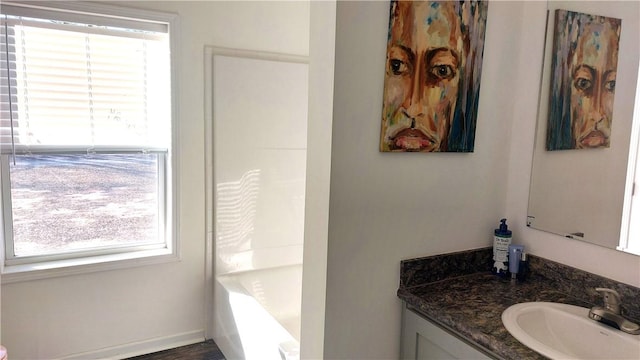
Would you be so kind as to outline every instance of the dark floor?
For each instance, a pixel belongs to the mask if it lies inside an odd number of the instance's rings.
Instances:
[[[224,356],[216,344],[211,339],[204,342],[154,353],[130,358],[125,360],[206,360],[225,360]]]

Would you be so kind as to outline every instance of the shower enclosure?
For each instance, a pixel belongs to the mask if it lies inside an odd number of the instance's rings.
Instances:
[[[207,219],[208,253],[213,289],[213,338],[228,358],[261,359],[299,359],[300,319],[304,225],[308,90],[308,72],[307,57],[217,48],[208,48],[206,52],[207,140]]]

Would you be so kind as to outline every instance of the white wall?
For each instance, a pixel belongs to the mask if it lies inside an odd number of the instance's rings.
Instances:
[[[494,2],[489,7],[475,152],[471,154],[398,154],[379,153],[377,149],[388,16],[388,2],[339,2],[337,10],[337,23],[332,163],[324,356],[331,359],[364,358],[390,359],[398,356],[400,303],[395,294],[398,286],[399,260],[490,245],[493,231],[500,217],[505,216],[514,232],[514,241],[524,244],[531,253],[636,286],[640,286],[640,257],[634,256],[527,228],[526,221],[530,175],[544,42],[546,10],[546,2]]]
[[[494,229],[505,215],[509,140],[513,109],[512,92],[514,88],[517,68],[513,64],[513,58],[518,55],[519,19],[511,15],[519,9],[514,3],[490,2],[475,146],[475,153],[379,153],[378,148],[389,2],[338,2],[337,16],[336,58],[329,230],[325,341],[324,354],[327,359],[396,359],[399,353],[400,301],[396,296],[399,280],[399,263],[403,259],[487,246],[491,244]]]
[[[301,321],[301,359],[323,359],[324,346],[326,277],[330,179],[332,114],[333,106],[336,5],[336,1],[313,1],[310,6],[309,71],[309,114],[307,148],[307,171],[305,221],[305,234],[303,260],[302,316]]]
[[[179,85],[178,108],[180,141],[179,154],[180,169],[178,210],[182,258],[181,262],[2,285],[2,343],[9,348],[11,359],[53,358],[143,342],[142,346],[149,346],[148,340],[185,338],[194,339],[203,338],[205,322],[204,265],[205,253],[204,153],[203,52],[206,45],[308,55],[308,18],[309,4],[302,2],[121,2],[121,6],[126,6],[178,13],[180,17],[180,54],[178,68]],[[159,347],[173,345],[160,341]]]
[[[308,103],[308,66],[306,57],[293,57],[285,61],[282,55],[277,58],[256,59],[249,56],[268,56],[267,53],[251,52],[243,55],[215,54],[213,62],[213,138],[213,189],[215,208],[215,277],[230,273],[303,263],[302,254],[304,232],[304,220]]]

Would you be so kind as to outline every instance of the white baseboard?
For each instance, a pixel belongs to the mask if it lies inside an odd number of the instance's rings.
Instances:
[[[181,346],[188,345],[204,341],[204,330],[197,330],[195,331],[187,332],[168,336],[150,339],[137,342],[114,346],[93,351],[74,354],[59,358],[59,360],[107,360],[122,359],[165,350]]]

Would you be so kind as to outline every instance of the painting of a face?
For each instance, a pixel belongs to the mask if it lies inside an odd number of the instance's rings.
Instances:
[[[575,148],[603,147],[609,147],[609,142],[615,90],[617,61],[618,55],[618,34],[609,22],[588,24],[585,33],[578,41],[576,50],[572,58],[571,113],[573,127],[572,131]]]
[[[618,51],[621,23],[619,19],[596,16],[561,10],[557,10],[554,49],[552,89],[547,137],[547,150],[609,147],[617,70]]]
[[[466,14],[467,22],[480,20],[481,24],[471,28],[484,32],[484,23],[486,19],[486,4],[481,8],[477,3],[462,5],[458,2],[398,1],[391,4],[390,24],[385,69],[385,80],[380,147],[381,151],[418,151],[423,152],[450,151],[449,141],[456,111],[460,119],[464,113],[458,105],[463,79],[470,74],[464,72],[466,62],[471,59],[479,66],[481,62],[482,48],[480,46],[480,63],[476,58],[478,51],[477,47],[469,52],[469,37],[462,33],[463,23],[461,14]],[[455,151],[473,151],[473,145],[471,140],[471,148],[460,150],[458,145]],[[479,87],[479,74],[476,74],[477,83]],[[471,82],[467,81],[465,91]],[[475,117],[473,121],[475,131]]]

